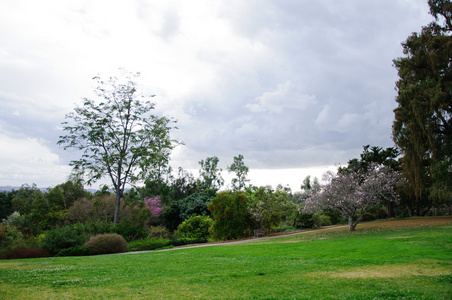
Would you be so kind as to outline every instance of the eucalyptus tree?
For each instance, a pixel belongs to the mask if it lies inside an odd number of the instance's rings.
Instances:
[[[411,215],[425,215],[432,206],[441,204],[452,199],[452,169],[450,168],[452,161],[452,40],[451,32],[452,16],[452,3],[448,0],[429,0],[430,12],[434,17],[436,21],[424,26],[420,33],[413,33],[402,45],[405,56],[394,60],[394,64],[400,78],[396,83],[397,95],[397,107],[394,111],[395,115],[393,126],[393,139],[403,155],[401,160],[403,173],[407,180],[405,203]]]
[[[138,86],[134,80],[139,77],[139,73],[134,74],[130,73],[121,78],[111,77],[105,81],[98,76],[93,78],[98,84],[95,89],[96,99],[83,98],[83,106],[77,106],[74,111],[66,115],[63,129],[67,134],[60,136],[58,144],[63,145],[65,149],[73,148],[81,151],[81,158],[69,162],[76,173],[84,175],[89,185],[106,176],[111,182],[116,194],[116,200],[114,218],[114,224],[118,223],[120,207],[120,200],[127,184],[132,184],[144,179],[150,170],[167,159],[170,151],[178,143],[170,138],[170,132],[174,127],[172,123],[176,123],[170,117],[154,115],[155,103],[151,102],[149,97],[145,97],[137,90]]]
[[[232,187],[234,191],[238,191],[243,190],[246,188],[246,183],[250,181],[246,178],[246,177],[248,173],[249,169],[244,163],[244,156],[240,154],[232,159],[234,159],[233,163],[227,168],[230,173],[233,172],[236,174],[236,177],[232,179]]]
[[[207,157],[206,160],[199,160],[199,164],[201,168],[199,172],[200,176],[200,183],[203,189],[211,189],[218,190],[224,185],[224,180],[221,174],[222,169],[218,167],[219,159],[215,156],[213,157]]]

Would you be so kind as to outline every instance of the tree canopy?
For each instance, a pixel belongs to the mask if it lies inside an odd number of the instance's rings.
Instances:
[[[412,215],[425,215],[431,207],[452,199],[452,169],[450,168],[452,155],[452,45],[451,28],[452,6],[450,1],[433,0],[429,1],[431,13],[437,21],[423,27],[421,33],[413,33],[402,45],[405,56],[395,59],[394,63],[400,78],[396,83],[397,95],[397,107],[394,111],[395,115],[393,126],[393,139],[403,155],[401,160],[403,173],[408,182],[406,189],[406,205]],[[442,17],[443,24],[438,23]]]
[[[169,154],[176,142],[169,137],[173,121],[167,117],[163,117],[152,114],[155,104],[149,100],[142,100],[143,96],[138,91],[134,79],[138,77],[139,73],[134,74],[127,74],[123,80],[111,76],[106,82],[99,77],[92,78],[99,84],[95,89],[97,100],[85,98],[82,106],[77,108],[66,116],[67,121],[63,123],[66,134],[61,136],[58,144],[64,145],[64,149],[74,148],[82,152],[81,158],[70,161],[75,172],[86,175],[88,184],[95,182],[105,176],[109,177],[116,193],[116,204],[114,222],[117,223],[120,206],[120,201],[126,185],[144,179],[151,169],[165,164],[168,159]]]

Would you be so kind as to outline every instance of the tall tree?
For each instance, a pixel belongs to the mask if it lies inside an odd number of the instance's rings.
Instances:
[[[221,174],[222,169],[218,167],[219,158],[215,156],[213,157],[209,157],[204,160],[199,161],[200,166],[201,168],[199,172],[201,180],[201,185],[203,189],[212,189],[217,190],[221,188],[224,184],[224,180]]]
[[[167,151],[174,147],[176,141],[169,139],[173,121],[167,117],[161,117],[151,113],[156,105],[149,100],[142,100],[143,96],[137,91],[137,85],[134,80],[138,77],[139,73],[126,75],[124,81],[112,76],[105,82],[99,77],[92,78],[99,83],[95,90],[98,100],[84,98],[83,106],[77,108],[66,116],[67,121],[63,123],[66,134],[61,136],[58,144],[64,145],[64,149],[73,148],[82,151],[81,158],[70,163],[74,168],[74,172],[86,175],[88,184],[94,183],[105,176],[109,177],[116,193],[114,224],[119,222],[120,200],[123,195],[126,185],[144,179],[149,169],[157,165],[159,160],[166,158]]]
[[[246,183],[250,181],[246,178],[246,177],[248,173],[249,169],[244,163],[244,158],[242,154],[238,154],[240,155],[234,157],[233,159],[234,159],[233,163],[228,167],[228,171],[230,172],[234,172],[236,175],[236,177],[232,179],[232,187],[234,191],[238,191],[243,190],[246,188]]]
[[[404,201],[410,215],[425,215],[433,207],[452,200],[452,171],[450,167],[452,160],[452,45],[451,28],[452,6],[450,1],[442,0],[429,0],[431,14],[435,17],[436,21],[424,26],[420,33],[413,33],[402,45],[405,56],[394,60],[394,64],[400,78],[396,84],[398,95],[396,99],[398,106],[394,111],[395,115],[393,126],[393,139],[403,155],[401,160],[403,173],[407,180]]]

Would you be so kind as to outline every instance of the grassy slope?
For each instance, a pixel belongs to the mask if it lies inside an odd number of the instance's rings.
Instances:
[[[308,233],[277,239],[253,241],[241,244],[138,254],[85,257],[55,258],[4,261],[0,261],[0,299],[75,299],[82,298],[91,299],[118,298],[175,299],[179,298],[226,299],[236,298],[247,299],[376,299],[449,299],[452,294],[452,217],[414,219],[364,224],[358,227],[358,231],[350,234],[343,230]]]

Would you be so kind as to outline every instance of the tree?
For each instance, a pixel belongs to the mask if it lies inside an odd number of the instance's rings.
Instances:
[[[275,191],[269,186],[259,188],[250,195],[247,200],[248,211],[257,228],[267,230],[273,226],[277,226],[281,221],[285,208],[290,206],[288,192],[281,189]]]
[[[219,160],[215,155],[214,157],[209,157],[204,160],[199,161],[201,168],[199,172],[201,180],[201,185],[202,189],[212,189],[217,190],[221,188],[224,184],[224,180],[221,175],[222,168],[218,168],[218,164]]]
[[[214,222],[212,226],[212,237],[216,240],[222,240],[237,239],[243,237],[248,226],[249,218],[247,207],[247,198],[245,193],[240,191],[233,192],[229,191],[225,191],[217,194],[216,196],[208,206],[209,211],[211,211],[214,217]]]
[[[333,174],[329,171],[324,177],[329,179],[327,185],[319,190],[313,192],[305,202],[304,211],[310,213],[324,209],[333,209],[339,211],[343,216],[348,218],[349,227],[349,231],[354,231],[357,225],[362,219],[366,211],[370,208],[380,204],[383,198],[387,201],[397,201],[397,197],[395,193],[394,188],[400,177],[398,173],[387,167],[379,167],[376,165],[370,165],[367,171],[351,169]]]
[[[401,160],[403,173],[407,180],[405,204],[411,216],[418,215],[424,215],[433,207],[452,200],[452,170],[450,166],[452,162],[452,45],[451,28],[452,4],[447,0],[429,0],[430,12],[437,21],[423,27],[421,33],[414,33],[402,44],[405,57],[395,59],[394,63],[400,78],[395,85],[398,93],[396,100],[398,105],[394,111],[395,115],[393,126],[393,139],[403,155]],[[442,17],[444,25],[438,23]]]
[[[132,80],[138,77],[139,73],[126,75],[125,80],[121,81],[115,77],[111,77],[105,82],[99,77],[94,77],[98,84],[95,91],[99,101],[84,98],[83,106],[75,108],[74,112],[69,113],[66,117],[69,121],[63,122],[65,134],[61,136],[57,144],[64,145],[64,149],[73,148],[82,151],[81,158],[70,163],[74,168],[74,172],[86,175],[88,184],[94,183],[103,177],[108,176],[112,183],[116,194],[116,201],[114,217],[114,224],[118,223],[120,203],[126,184],[131,184],[144,179],[149,169],[157,165],[160,160],[167,158],[167,152],[174,147],[175,141],[170,139],[170,133],[172,120],[166,117],[160,117],[151,113],[156,105],[148,100],[142,101],[142,97],[137,90],[137,84]]]
[[[244,158],[242,154],[238,154],[240,155],[234,157],[234,162],[228,168],[229,173],[233,172],[236,174],[236,178],[232,178],[232,187],[234,191],[238,191],[243,190],[246,188],[246,183],[250,181],[246,178],[246,177],[248,173],[249,169],[244,163]]]

